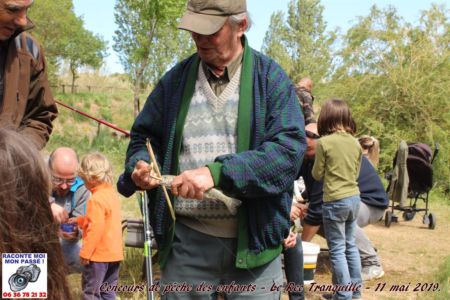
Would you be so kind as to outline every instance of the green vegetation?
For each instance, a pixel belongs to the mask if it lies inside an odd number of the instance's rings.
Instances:
[[[368,16],[360,17],[357,23],[344,34],[337,36],[337,42],[331,45],[327,44],[333,40],[333,33],[325,34],[323,30],[322,7],[319,0],[292,1],[289,4],[288,18],[284,22],[282,13],[275,13],[265,40],[264,51],[272,56],[280,59],[281,65],[286,67],[292,79],[308,75],[316,82],[314,93],[316,97],[316,105],[332,97],[345,99],[352,108],[358,127],[358,134],[368,134],[377,137],[380,141],[381,148],[380,171],[385,172],[391,168],[395,152],[401,140],[426,143],[432,146],[436,143],[440,143],[440,152],[435,163],[434,170],[435,181],[442,189],[448,189],[450,185],[450,104],[448,96],[450,92],[450,33],[449,11],[445,6],[431,5],[429,9],[423,12],[416,25],[409,24],[400,17],[394,7],[383,9],[373,6]],[[333,60],[330,65],[329,55],[331,48]],[[316,49],[322,54],[316,59]],[[317,41],[322,47],[313,47]],[[324,67],[327,71],[321,73]]]
[[[189,54],[191,49],[191,44],[189,34],[176,28],[177,22],[183,11],[185,6],[185,1],[179,0],[154,0],[150,1],[146,0],[117,0],[115,7],[115,19],[118,29],[115,33],[114,40],[114,49],[119,55],[120,60],[133,85],[134,97],[134,115],[136,116],[139,111],[140,101],[139,96],[140,90],[149,85],[154,86],[159,79],[168,68],[168,67]]]
[[[103,39],[84,28],[83,19],[75,15],[72,0],[41,0],[35,2],[29,13],[30,17],[36,25],[33,32],[45,50],[49,67],[49,77],[54,84],[57,81],[56,74],[60,65],[61,61],[67,63],[72,76],[72,93],[74,90],[75,82],[79,75],[78,71],[81,67],[88,66],[96,68],[100,67],[106,54],[106,43]]]
[[[450,299],[450,256],[449,256],[440,267],[438,272],[435,278],[435,282],[440,284],[439,285],[439,292],[435,295],[435,299],[439,300]]]

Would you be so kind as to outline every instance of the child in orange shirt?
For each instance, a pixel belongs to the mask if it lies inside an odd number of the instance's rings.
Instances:
[[[115,286],[117,283],[119,272],[119,265],[123,258],[123,251],[120,206],[120,200],[112,185],[113,184],[112,169],[110,162],[101,153],[93,153],[87,155],[82,159],[79,170],[79,176],[84,180],[86,187],[90,190],[92,194],[91,198],[87,201],[86,215],[70,219],[68,223],[77,223],[82,231],[83,243],[80,252],[80,262],[84,267],[82,275],[82,279],[83,299],[115,299],[115,291],[108,292],[99,290],[103,283]]]

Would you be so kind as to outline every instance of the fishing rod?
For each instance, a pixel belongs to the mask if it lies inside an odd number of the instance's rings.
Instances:
[[[55,100],[56,103],[73,111],[91,119],[96,121],[97,122],[107,126],[115,130],[120,132],[126,136],[127,137],[131,136],[130,135],[129,131],[127,131],[118,127],[115,125],[104,120],[99,119],[92,116],[75,108],[61,102],[57,100]]]

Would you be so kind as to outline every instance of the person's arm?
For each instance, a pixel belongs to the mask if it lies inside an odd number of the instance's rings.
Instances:
[[[267,81],[268,87],[263,96],[267,97],[265,102],[266,107],[265,124],[260,124],[261,128],[253,128],[253,130],[264,131],[264,139],[260,145],[254,149],[233,154],[224,155],[217,157],[214,163],[208,165],[214,180],[214,185],[219,187],[224,191],[240,199],[251,198],[258,198],[273,195],[278,195],[292,189],[292,184],[298,175],[306,147],[303,116],[294,88],[287,77],[280,69],[274,68],[270,74],[272,81]],[[282,84],[272,84],[275,81]]]
[[[104,203],[100,199],[96,199],[96,197],[92,197],[87,204],[87,210],[84,221],[84,228],[85,230],[82,248],[80,250],[80,257],[86,260],[90,260],[95,250],[102,239],[105,228],[105,217],[107,213],[109,213],[107,208]]]
[[[50,196],[49,200],[50,206],[54,220],[58,223],[60,224],[65,222],[68,218],[68,212],[62,207],[55,202],[55,198],[51,196]]]
[[[314,165],[312,169],[312,175],[315,180],[320,181],[324,177],[325,171],[325,155],[323,147],[320,138],[317,143],[316,148],[315,160]]]
[[[47,70],[44,55],[42,48],[38,45],[38,55],[37,59],[32,61],[29,90],[26,109],[20,125],[18,129],[18,132],[29,138],[37,147],[38,149],[42,149],[48,141],[53,128],[52,122],[56,117],[58,112],[49,84],[47,77]]]
[[[315,235],[319,230],[320,229],[320,225],[312,225],[304,224],[303,229],[301,236],[302,241],[309,242],[312,240]]]

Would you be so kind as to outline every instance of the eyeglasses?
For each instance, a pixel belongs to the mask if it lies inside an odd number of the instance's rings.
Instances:
[[[315,133],[307,130],[306,129],[305,133],[308,138],[315,139],[319,139],[320,137],[321,136]]]
[[[57,177],[52,175],[52,181],[57,185],[61,185],[65,183],[66,184],[70,186],[74,184],[76,180],[76,178],[68,178],[68,179]]]

